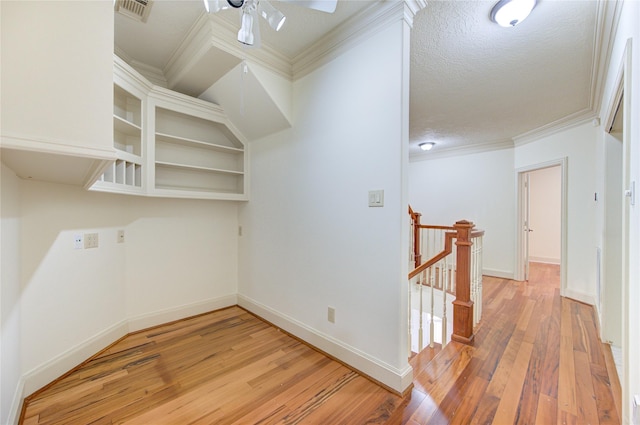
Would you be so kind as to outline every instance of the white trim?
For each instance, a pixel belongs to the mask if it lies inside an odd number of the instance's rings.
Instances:
[[[0,140],[0,148],[22,151],[26,151],[84,158],[99,160],[112,161],[116,161],[116,150],[111,146],[107,147],[92,145],[75,144],[52,138],[42,138],[22,136],[17,134],[7,133],[2,133]]]
[[[65,373],[69,371],[112,343],[127,334],[128,329],[126,320],[122,320],[81,343],[71,348],[29,371],[23,375],[24,384],[22,399],[27,396],[53,381]]]
[[[421,7],[426,6],[426,2],[422,0],[415,1],[378,1],[347,20],[318,40],[293,59],[293,70],[294,80],[301,78],[334,59],[357,44],[391,24],[403,20],[412,26],[413,17]]]
[[[25,396],[24,393],[25,381],[24,377],[20,377],[15,390],[10,409],[9,413],[7,417],[7,425],[18,425],[20,417],[22,405]]]
[[[429,152],[425,152],[415,153],[410,156],[410,162],[423,161],[446,158],[449,157],[456,157],[464,155],[474,154],[505,149],[510,149],[514,147],[514,144],[512,140],[505,140],[503,141],[474,144],[456,147]]]
[[[516,280],[513,272],[501,270],[489,269],[484,268],[483,271],[483,275],[500,278],[512,280]]]
[[[309,344],[345,363],[361,373],[370,377],[391,389],[400,393],[404,392],[413,383],[413,370],[409,364],[404,369],[398,369],[355,348],[317,330],[291,317],[285,315],[243,295],[238,294],[238,305],[303,340]]]
[[[587,108],[542,126],[514,137],[513,140],[515,146],[519,146],[534,142],[544,137],[547,137],[581,125],[587,122],[592,121],[597,118],[597,114],[590,108]]]
[[[564,296],[567,289],[568,228],[568,158],[564,157],[559,159],[531,165],[519,168],[515,170],[516,201],[516,214],[517,214],[515,226],[516,236],[516,241],[515,251],[516,253],[514,273],[516,280],[524,280],[524,263],[523,240],[521,224],[523,220],[524,215],[522,199],[522,190],[524,174],[533,171],[557,166],[561,166],[561,249],[560,272],[561,281],[560,284],[560,294]],[[595,301],[591,304],[595,305]]]
[[[594,36],[594,45],[592,69],[590,106],[599,115],[604,94],[607,71],[609,68],[617,30],[622,11],[623,1],[616,0],[614,1],[598,2],[597,8],[596,25],[596,30]]]
[[[193,316],[236,305],[237,303],[237,296],[234,294],[226,296],[214,298],[199,302],[183,305],[145,314],[139,315],[128,319],[128,331],[130,333]]]
[[[582,303],[590,305],[596,307],[596,301],[593,295],[583,293],[579,291],[576,291],[572,289],[566,288],[563,292],[561,289],[561,296],[575,300]]]
[[[547,264],[560,265],[561,263],[561,259],[559,258],[544,257],[540,257],[530,256],[529,259],[530,262],[534,262]]]

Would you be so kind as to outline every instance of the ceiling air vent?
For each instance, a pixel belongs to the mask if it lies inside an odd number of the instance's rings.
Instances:
[[[116,0],[115,5],[115,11],[120,13],[128,17],[141,22],[146,22],[148,16],[152,5],[152,0]]]

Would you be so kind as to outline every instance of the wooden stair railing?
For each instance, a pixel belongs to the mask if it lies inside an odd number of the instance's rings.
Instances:
[[[482,238],[484,231],[474,231],[474,223],[464,220],[456,222],[452,227],[444,226],[428,226],[420,223],[421,214],[414,212],[409,206],[409,213],[411,217],[412,231],[412,251],[414,258],[415,269],[410,272],[408,276],[409,280],[417,276],[440,261],[452,252],[453,239],[456,238],[455,297],[453,304],[453,331],[450,339],[465,344],[472,344],[474,337],[474,325],[479,319],[478,315],[474,316],[474,303],[471,297],[472,278],[471,273],[472,265],[473,245],[472,238]],[[429,228],[445,230],[444,249],[425,262],[421,263],[422,256],[420,242],[420,230]],[[481,267],[475,258],[473,267]]]

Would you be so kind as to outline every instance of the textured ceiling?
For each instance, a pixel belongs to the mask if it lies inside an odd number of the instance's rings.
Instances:
[[[411,93],[410,138],[414,144],[425,141],[436,142],[434,150],[459,147],[464,145],[502,142],[573,114],[589,109],[597,5],[595,1],[541,1],[527,20],[512,28],[504,28],[492,23],[488,17],[494,3],[483,1],[432,1],[416,16],[411,44]]]
[[[591,106],[597,2],[593,0],[540,0],[529,18],[514,28],[502,28],[488,20],[494,2],[479,0],[432,0],[415,16],[411,45],[410,151],[412,155],[423,155],[416,146],[423,141],[433,141],[437,145],[430,153],[467,146],[504,142],[553,122],[589,111]],[[141,24],[116,13],[115,44],[129,59],[163,71],[189,30],[203,13],[202,0],[155,0],[147,24]],[[328,14],[273,0],[272,4],[286,14],[287,20],[283,29],[277,33],[261,22],[262,43],[271,47],[292,61],[319,37],[375,2],[367,0],[339,0],[336,13]],[[238,10],[221,11],[221,17],[239,27]]]

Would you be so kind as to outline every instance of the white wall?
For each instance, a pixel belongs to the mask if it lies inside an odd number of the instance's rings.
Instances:
[[[601,323],[603,340],[612,342],[615,347],[622,347],[622,308],[623,303],[622,292],[622,269],[623,265],[622,254],[622,209],[624,201],[623,196],[622,173],[622,142],[606,132],[604,138],[604,170],[603,181],[604,195],[601,209],[603,214],[602,235],[602,274]]]
[[[398,22],[362,42],[327,64],[294,83],[294,127],[251,143],[251,174],[252,200],[241,209],[241,223],[244,230],[241,239],[239,301],[244,305],[333,355],[397,390],[411,382],[410,368],[407,363],[407,296],[406,292],[408,222],[402,176],[408,159],[406,133],[408,123],[403,111],[406,100],[405,83],[407,37],[403,23]],[[368,208],[368,190],[384,189],[384,208]],[[327,310],[330,305],[336,312],[335,324],[327,322]]]
[[[16,138],[20,143],[45,149],[58,150],[63,144],[65,149],[75,146],[100,149],[112,148],[112,122],[104,118],[112,115],[113,47],[113,2],[108,0],[86,2],[66,1],[2,1],[2,138]]]
[[[409,168],[409,202],[415,211],[422,213],[421,221],[425,224],[450,225],[462,219],[474,222],[477,228],[485,230],[484,245],[484,274],[513,278],[514,272],[515,222],[516,218],[513,155],[513,148],[430,160],[419,160],[411,162]]]
[[[514,164],[516,169],[531,167],[548,162],[568,158],[568,167],[567,243],[567,286],[564,295],[592,304],[596,302],[596,235],[594,231],[596,227],[596,204],[593,196],[596,191],[596,177],[594,172],[596,165],[596,142],[599,129],[590,123],[586,123],[554,134],[524,145],[516,146],[514,154]]]
[[[0,343],[0,424],[6,424],[10,422],[10,418],[18,413],[13,399],[19,395],[19,387],[21,366],[20,351],[21,340],[20,323],[21,317],[20,294],[20,233],[21,221],[20,214],[19,183],[15,174],[1,163],[0,192],[2,196],[0,200]]]
[[[640,121],[638,117],[640,113],[640,44],[640,3],[633,1],[625,1],[622,5],[622,13],[618,25],[609,66],[601,109],[602,113],[606,113],[617,86],[617,77],[625,59],[624,52],[626,47],[630,46],[631,66],[626,69],[626,76],[629,80],[624,95],[627,103],[625,107],[626,132],[627,142],[623,154],[629,165],[623,185],[627,187],[629,182],[635,181],[637,187],[640,181]],[[640,304],[640,262],[636,260],[640,257],[640,208],[637,200],[635,206],[630,206],[627,199],[624,208],[628,216],[629,230],[626,236],[628,248],[629,263],[623,274],[627,276],[628,284],[623,290],[622,297],[624,301],[622,338],[623,342],[624,374],[621,378],[623,393],[623,423],[632,423],[632,398],[634,394],[640,394],[640,365],[635,361],[640,350],[640,309],[635,307]],[[602,164],[604,157],[599,157],[600,169],[605,168]],[[635,418],[634,423],[640,423],[640,418]],[[599,143],[604,143],[604,137],[601,137]],[[602,229],[598,228],[598,234],[602,234]],[[599,151],[603,151],[603,147],[599,145]]]
[[[529,174],[530,214],[530,228],[534,230],[529,235],[529,260],[534,261],[555,264],[560,264],[561,256],[561,167],[557,166],[534,171]]]
[[[54,379],[127,332],[235,304],[237,300],[237,204],[232,202],[156,199],[91,192],[72,186],[23,180],[19,182],[21,207],[20,259],[21,267],[20,309],[22,313],[20,354],[21,364],[19,371],[25,383],[24,394],[28,394]],[[74,250],[73,239],[75,233],[99,233],[99,248]],[[120,228],[125,231],[125,243],[117,243],[117,232]]]

